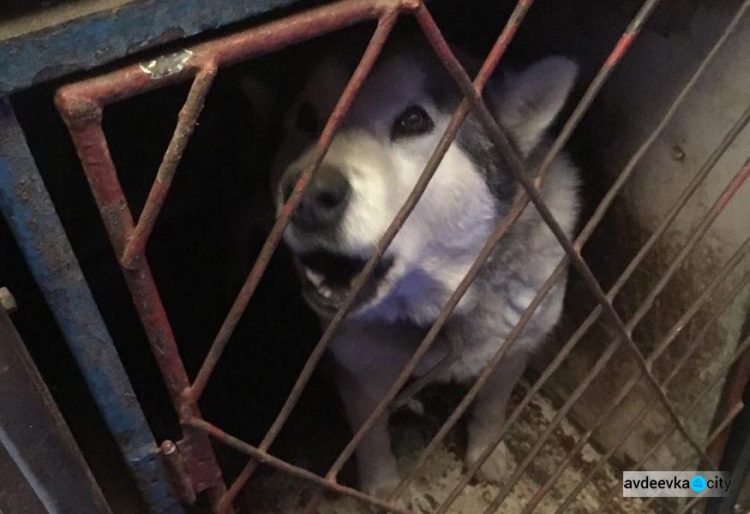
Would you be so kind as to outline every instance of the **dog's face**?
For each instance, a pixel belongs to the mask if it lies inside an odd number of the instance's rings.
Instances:
[[[359,92],[285,232],[285,241],[295,254],[304,283],[303,289],[307,302],[322,316],[332,316],[350,291],[351,284],[415,186],[447,126],[461,96],[447,74],[425,51],[401,48],[384,54]],[[448,150],[427,189],[356,300],[351,315],[361,315],[381,310],[386,317],[399,317],[393,310],[434,296],[438,288],[455,287],[514,198],[517,188],[504,168],[501,157],[474,120],[469,118]],[[315,159],[315,142],[352,72],[329,57],[317,67],[285,118],[285,136],[274,166],[274,193],[277,209],[287,200],[300,174]],[[534,77],[530,95],[513,94],[522,75],[510,80],[511,89],[496,88],[500,121],[510,130],[522,151],[529,153],[559,110],[571,86],[575,68],[569,61],[558,59],[542,71],[552,80]]]

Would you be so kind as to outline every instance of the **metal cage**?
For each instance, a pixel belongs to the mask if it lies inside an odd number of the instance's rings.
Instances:
[[[664,381],[657,378],[652,367],[676,339],[682,328],[707,306],[711,306],[710,325],[750,281],[747,275],[717,302],[714,294],[750,252],[750,239],[745,240],[735,254],[718,269],[708,285],[648,355],[634,342],[633,329],[750,175],[750,160],[744,163],[686,241],[664,275],[652,285],[633,317],[625,320],[612,304],[614,299],[750,119],[748,106],[610,289],[605,291],[580,252],[648,149],[655,142],[750,6],[745,2],[671,104],[653,132],[630,159],[574,241],[567,238],[540,196],[539,187],[549,168],[660,1],[646,0],[609,54],[537,169],[529,171],[482,100],[482,91],[533,4],[533,0],[519,0],[476,77],[469,76],[449,48],[426,3],[420,0],[341,0],[226,35],[144,62],[132,64],[62,86],[57,92],[56,105],[70,133],[142,323],[181,424],[182,440],[162,442],[160,452],[181,502],[193,505],[197,494],[207,494],[215,512],[229,512],[237,495],[261,464],[312,484],[319,491],[308,503],[304,512],[316,512],[325,489],[396,514],[412,512],[396,503],[468,407],[546,295],[570,266],[575,268],[598,303],[515,408],[483,457],[468,469],[433,512],[445,513],[532,399],[600,317],[610,320],[615,333],[593,366],[565,401],[554,419],[484,512],[496,512],[553,432],[619,350],[626,349],[638,365],[605,411],[599,414],[521,511],[532,512],[578,453],[641,380],[648,381],[652,397],[620,432],[619,443],[610,447],[572,492],[560,500],[557,512],[564,512],[575,503],[576,497],[653,409],[659,409],[670,419],[649,454],[631,468],[636,470],[676,432],[692,447],[691,462],[696,458],[704,469],[718,469],[717,459],[730,425],[743,407],[739,396],[748,374],[738,373],[734,394],[724,402],[722,418],[706,439],[692,434],[670,400],[668,389],[676,375],[703,344],[708,327],[695,338]],[[413,16],[428,42],[464,96],[416,185],[353,284],[353,291],[316,344],[284,405],[258,446],[250,445],[204,419],[197,404],[229,340],[270,261],[293,212],[337,132],[338,127],[378,57],[398,17]],[[369,19],[378,23],[365,51],[318,140],[315,163],[302,173],[214,340],[197,375],[191,379],[186,371],[144,251],[216,74],[226,67]],[[402,372],[364,424],[359,428],[324,477],[273,456],[268,450],[288,420],[335,331],[348,312],[354,298],[421,197],[461,125],[470,113],[479,119],[522,189],[510,212],[494,230],[479,255]],[[531,204],[537,210],[568,255],[552,273],[495,356],[419,456],[417,462],[390,498],[379,499],[338,483],[337,476],[377,418],[385,414],[493,250],[525,208]],[[192,84],[141,214],[135,221],[121,186],[102,125],[102,112],[109,104],[182,81]],[[248,456],[248,463],[234,482],[226,487],[208,438],[216,440]],[[730,369],[749,359],[750,338],[741,342],[710,383],[718,384]],[[597,512],[604,512],[619,489],[611,489]],[[682,505],[680,512],[690,511],[699,498]],[[130,458],[134,451],[121,441],[125,455]],[[139,479],[144,490],[152,489],[147,480]],[[140,446],[154,446],[147,436]],[[159,500],[162,509],[174,502]]]

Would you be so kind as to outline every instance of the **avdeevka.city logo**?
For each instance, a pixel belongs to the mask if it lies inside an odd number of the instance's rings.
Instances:
[[[695,475],[690,481],[690,488],[694,491],[698,493],[702,492],[706,487],[706,480],[700,475]]]
[[[624,471],[623,476],[623,497],[694,497],[698,496],[713,497],[720,497],[727,496],[731,488],[731,479],[729,473],[725,472],[703,471],[687,471],[683,472],[671,471]]]

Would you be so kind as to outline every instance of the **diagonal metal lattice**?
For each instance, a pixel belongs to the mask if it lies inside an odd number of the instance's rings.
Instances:
[[[343,0],[212,40],[157,59],[146,65],[136,64],[60,88],[56,100],[75,146],[184,431],[180,446],[194,491],[208,493],[215,512],[228,512],[235,497],[260,464],[265,464],[320,488],[307,505],[307,512],[315,512],[325,489],[391,512],[409,513],[396,503],[470,404],[544,298],[572,263],[598,303],[510,416],[482,457],[468,469],[435,512],[446,512],[534,396],[603,313],[614,323],[614,337],[486,512],[495,513],[556,427],[624,343],[639,366],[604,414],[595,421],[522,511],[531,513],[575,455],[644,376],[655,396],[579,486],[566,497],[558,511],[563,512],[649,411],[658,404],[669,416],[669,427],[657,448],[676,432],[689,443],[699,460],[714,467],[702,443],[687,429],[667,395],[667,388],[706,333],[699,336],[665,381],[659,382],[651,371],[652,364],[675,339],[677,326],[662,339],[649,357],[642,354],[631,333],[750,174],[747,164],[739,171],[694,230],[674,260],[629,321],[622,320],[612,301],[750,119],[750,107],[741,115],[610,290],[606,294],[579,253],[646,152],[658,138],[746,12],[750,3],[745,1],[724,32],[669,107],[657,127],[627,163],[575,241],[569,241],[538,193],[546,173],[660,1],[646,0],[608,56],[537,168],[529,171],[482,99],[482,92],[534,1],[519,0],[473,82],[451,51],[426,6],[421,0]],[[317,171],[342,121],[376,61],[399,15],[413,14],[431,47],[465,95],[415,186],[352,285],[352,291],[315,346],[280,412],[257,447],[239,440],[202,419],[197,403],[260,281],[305,190]],[[190,384],[144,251],[218,69],[366,20],[377,20],[377,26],[360,61],[321,134],[313,163],[301,174],[222,325],[194,381]],[[323,477],[274,457],[268,451],[291,414],[339,325],[345,319],[357,294],[420,199],[465,120],[471,114],[479,120],[523,190],[505,219],[498,225],[399,376]],[[417,464],[387,500],[375,498],[335,482],[339,472],[379,417],[383,416],[493,251],[523,210],[535,208],[567,254],[544,284],[488,365],[418,458]],[[105,105],[157,88],[192,79],[192,85],[140,217],[135,223],[118,180],[100,121]],[[208,439],[208,435],[251,457],[248,463],[227,491]],[[747,241],[716,275],[711,286],[686,310],[678,324],[690,321],[750,249]],[[705,329],[746,285],[747,277],[723,299]],[[722,369],[727,369],[748,350],[746,340]],[[726,426],[738,412],[735,407],[718,426]],[[720,433],[717,427],[709,442]],[[646,461],[655,448],[638,465]]]

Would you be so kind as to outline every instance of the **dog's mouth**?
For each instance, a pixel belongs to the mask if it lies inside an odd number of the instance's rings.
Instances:
[[[334,316],[352,292],[355,280],[366,264],[366,259],[348,256],[324,250],[318,250],[313,252],[295,256],[295,263],[302,280],[302,292],[305,299],[308,303],[318,314],[328,317]],[[358,293],[351,307],[352,310],[367,303],[376,295],[378,286],[393,265],[393,258],[383,257]]]

